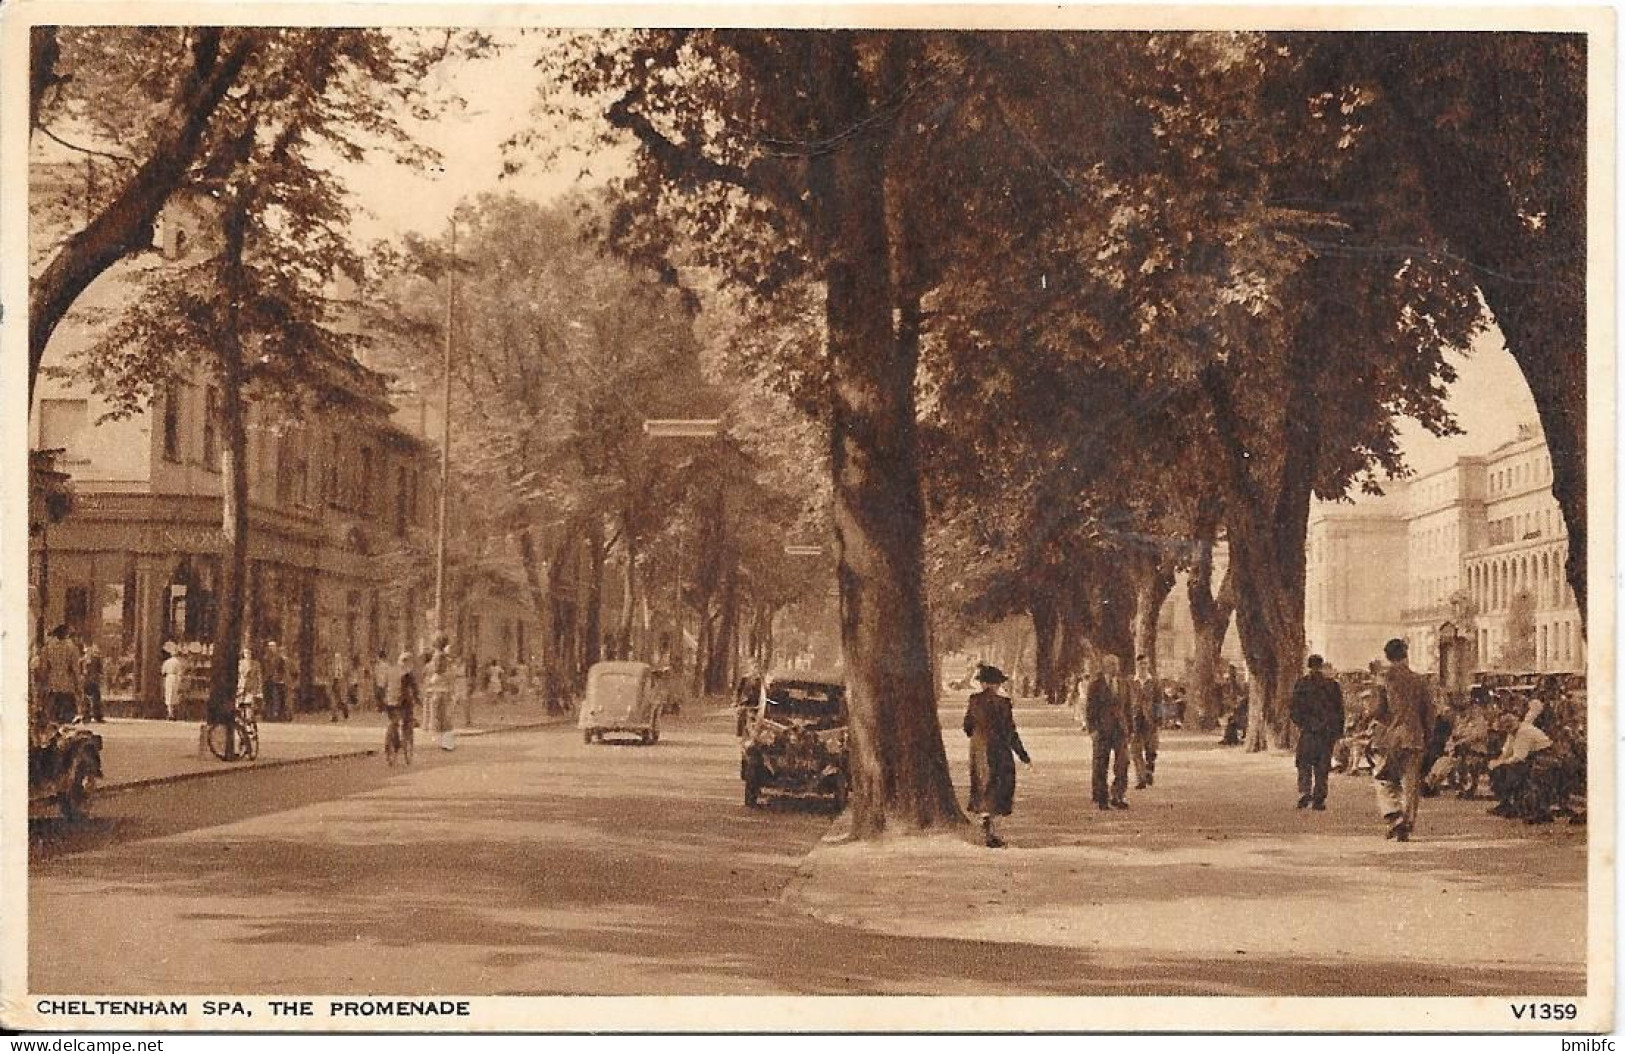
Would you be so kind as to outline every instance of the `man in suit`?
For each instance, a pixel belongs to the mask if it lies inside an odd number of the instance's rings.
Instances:
[[[1089,686],[1086,704],[1086,723],[1092,739],[1092,798],[1099,809],[1127,809],[1126,794],[1127,787],[1129,723],[1127,703],[1128,686],[1121,676],[1117,656],[1106,656],[1100,671]],[[1108,788],[1108,766],[1112,772]]]
[[[1136,675],[1129,685],[1130,753],[1136,776],[1135,789],[1143,789],[1152,786],[1158,751],[1158,717],[1157,708],[1160,692],[1147,655],[1141,654],[1136,659]]]
[[[1312,807],[1318,811],[1324,811],[1333,748],[1343,731],[1345,715],[1341,686],[1323,672],[1324,661],[1320,655],[1310,655],[1307,661],[1308,673],[1298,680],[1293,689],[1290,716],[1299,733],[1296,755],[1299,794],[1298,808]]]
[[[1408,646],[1404,640],[1394,639],[1385,644],[1384,652],[1389,664],[1385,676],[1384,691],[1378,693],[1373,712],[1373,748],[1382,755],[1382,763],[1376,773],[1378,803],[1384,819],[1389,824],[1386,837],[1407,842],[1416,823],[1424,754],[1434,717],[1431,691],[1426,681],[1408,668]]]

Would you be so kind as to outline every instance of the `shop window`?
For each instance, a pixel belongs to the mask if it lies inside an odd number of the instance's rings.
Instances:
[[[64,616],[63,621],[74,635],[84,637],[88,631],[90,608],[90,590],[83,586],[71,586],[65,591],[64,602]]]
[[[204,467],[212,471],[220,471],[221,453],[219,442],[218,419],[220,410],[218,389],[212,385],[205,388],[205,410],[203,424],[203,451]]]
[[[395,497],[395,529],[397,536],[405,536],[408,522],[408,501],[409,497],[408,478],[408,469],[402,465],[398,470]]]
[[[373,510],[373,457],[372,450],[367,447],[361,447],[359,460],[360,470],[358,485],[358,507],[360,511],[367,512]]]

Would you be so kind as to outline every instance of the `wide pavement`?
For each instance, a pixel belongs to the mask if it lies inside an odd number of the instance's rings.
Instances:
[[[1040,768],[1023,774],[1011,849],[995,852],[959,843],[906,847],[821,845],[833,819],[824,805],[781,800],[760,811],[743,807],[730,718],[690,713],[666,725],[659,745],[587,745],[567,726],[465,739],[453,753],[424,749],[411,770],[388,770],[380,757],[342,759],[155,787],[110,797],[91,826],[37,825],[31,851],[30,988],[38,993],[807,994],[1307,994],[1573,991],[1579,981],[1572,942],[1577,903],[1583,912],[1583,828],[1530,831],[1482,816],[1483,804],[1426,802],[1422,840],[1400,848],[1374,836],[1367,780],[1342,780],[1325,815],[1292,810],[1290,760],[1220,751],[1198,738],[1171,737],[1157,789],[1137,795],[1128,815],[1089,814],[1081,737],[1059,713],[1025,709],[1019,714]],[[1428,921],[1420,944],[1396,945],[1373,907],[1438,881],[1417,909]],[[943,714],[961,788],[964,749],[950,709]],[[1528,935],[1527,944],[1504,954],[1508,933]]]
[[[1077,991],[1099,966],[1077,951],[1010,948],[978,941],[902,939],[827,925],[780,902],[781,893],[831,822],[827,806],[781,800],[760,811],[744,808],[729,715],[689,715],[665,725],[659,745],[585,745],[569,727],[504,733],[463,741],[452,754],[424,749],[411,770],[388,770],[380,757],[349,759],[173,784],[107,798],[98,819],[85,830],[38,824],[32,855],[29,923],[30,989],[45,994],[301,993],[543,994],[1048,993]]]
[[[1076,949],[1114,964],[1121,991],[1142,994],[1470,995],[1484,994],[1580,995],[1585,993],[1587,828],[1561,824],[1532,827],[1486,814],[1489,802],[1442,797],[1422,800],[1415,840],[1402,844],[1384,839],[1370,776],[1333,774],[1327,811],[1298,810],[1292,755],[1221,747],[1212,733],[1165,732],[1154,786],[1129,793],[1129,810],[1100,812],[1088,798],[1089,742],[1065,711],[1034,706],[1017,709],[1018,723],[1036,768],[1019,768],[1015,815],[1001,827],[1009,848],[994,851],[949,837],[844,844],[834,836],[808,858],[788,900],[825,920],[878,933],[926,938],[946,934],[1020,946]],[[943,712],[956,782],[967,781],[966,741]]]

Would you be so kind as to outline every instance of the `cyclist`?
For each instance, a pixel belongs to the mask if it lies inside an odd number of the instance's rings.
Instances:
[[[394,749],[402,749],[410,762],[413,731],[413,708],[420,700],[418,688],[412,669],[412,655],[408,652],[402,652],[396,665],[386,673],[384,688],[384,696],[381,705],[387,716],[386,753],[392,755]]]

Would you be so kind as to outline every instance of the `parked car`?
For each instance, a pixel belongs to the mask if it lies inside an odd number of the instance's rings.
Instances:
[[[837,809],[845,809],[850,787],[847,700],[843,678],[798,671],[769,677],[742,739],[741,773],[746,807],[757,807],[763,790],[806,795],[831,796]]]
[[[577,720],[585,743],[601,741],[609,734],[636,734],[643,743],[659,742],[660,693],[656,690],[649,665],[641,662],[620,661],[597,663],[589,670],[585,695]]]

